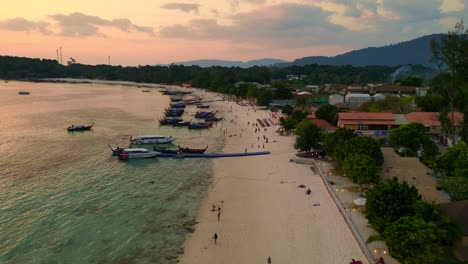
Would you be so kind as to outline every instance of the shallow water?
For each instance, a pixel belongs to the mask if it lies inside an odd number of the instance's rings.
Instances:
[[[162,158],[121,162],[111,156],[107,145],[126,145],[129,137],[144,134],[163,134],[176,136],[175,145],[202,147],[209,145],[209,151],[219,151],[222,147],[221,136],[218,129],[190,131],[186,128],[159,127],[157,118],[169,104],[169,97],[160,94],[156,89],[144,93],[136,87],[98,84],[61,84],[53,83],[1,82],[0,88],[0,263],[176,263],[177,256],[182,253],[182,245],[194,222],[198,207],[206,192],[211,176],[212,161],[208,159],[167,159]],[[65,130],[68,125],[96,123],[92,131],[70,133]],[[30,91],[30,95],[24,96],[18,95],[18,91]],[[185,112],[195,112],[197,108],[189,106]],[[184,114],[184,119],[191,119],[190,114]]]

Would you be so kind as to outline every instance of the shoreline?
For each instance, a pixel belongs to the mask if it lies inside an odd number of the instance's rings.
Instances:
[[[212,102],[213,107],[221,111],[220,115],[226,119],[214,129],[226,130],[224,152],[264,151],[271,151],[270,155],[255,157],[244,157],[214,160],[212,181],[199,209],[196,220],[195,231],[188,236],[184,244],[184,253],[179,258],[180,263],[257,263],[265,262],[270,256],[273,263],[348,263],[353,259],[368,262],[359,245],[325,186],[320,176],[312,172],[309,165],[304,165],[288,162],[296,153],[293,147],[294,137],[280,136],[275,132],[279,126],[256,127],[251,124],[264,119],[274,119],[270,111],[260,110],[246,104],[240,104],[232,101]],[[194,88],[196,94],[211,97],[216,95],[211,92]],[[220,208],[220,220],[217,219],[217,210],[211,211],[213,205]],[[217,245],[212,238],[215,232],[218,236]],[[307,187],[313,192],[309,195],[305,194]],[[299,184],[305,184],[306,188],[298,188]]]

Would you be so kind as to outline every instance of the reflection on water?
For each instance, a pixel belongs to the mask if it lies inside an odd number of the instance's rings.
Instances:
[[[194,131],[182,128],[159,127],[157,120],[169,103],[169,98],[157,92],[143,93],[138,88],[115,85],[30,83],[11,82],[0,84],[0,229],[0,263],[175,263],[185,237],[191,230],[199,204],[206,191],[211,176],[211,160],[169,159],[132,160],[126,163],[112,157],[107,145],[125,145],[131,135],[160,134],[172,135],[177,138],[175,144],[199,147],[209,145],[212,152],[221,149],[220,133],[217,129]],[[72,124],[78,125],[96,123],[92,131],[68,133],[65,129]],[[18,95],[19,90],[32,92],[27,96]],[[189,108],[185,112],[196,112],[196,108]]]

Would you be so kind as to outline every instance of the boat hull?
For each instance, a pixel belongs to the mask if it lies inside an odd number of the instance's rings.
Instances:
[[[257,152],[237,153],[208,153],[204,154],[188,153],[180,153],[176,154],[168,153],[162,153],[157,157],[170,157],[179,158],[183,157],[192,158],[211,158],[232,157],[241,157],[248,156],[267,155],[271,153],[268,151],[260,151],[262,152]]]

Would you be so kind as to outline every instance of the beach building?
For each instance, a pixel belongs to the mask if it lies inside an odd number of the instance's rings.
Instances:
[[[455,241],[452,247],[452,251],[455,257],[460,261],[468,261],[468,199],[463,201],[458,201],[449,203],[444,206],[445,211],[450,219],[458,224],[461,228],[463,232],[463,237],[460,241]]]
[[[337,127],[354,129],[359,133],[363,135],[383,136],[387,136],[390,129],[395,126],[396,122],[395,116],[391,113],[373,113],[351,112],[341,112],[337,114],[338,118],[338,122]]]
[[[413,112],[406,114],[405,117],[409,123],[412,122],[423,124],[426,128],[426,132],[429,134],[436,135],[440,134],[442,131],[441,124],[439,120],[439,113],[437,112]]]
[[[359,93],[355,94],[349,93],[345,95],[345,103],[347,103],[348,104],[350,108],[357,108],[363,103],[371,101],[371,97],[369,94]]]

